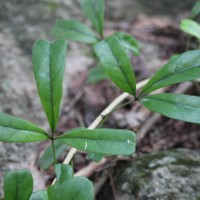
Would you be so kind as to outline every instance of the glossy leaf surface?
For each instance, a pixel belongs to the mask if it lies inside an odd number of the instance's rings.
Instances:
[[[136,39],[131,35],[127,33],[123,32],[117,32],[113,35],[116,35],[120,41],[123,47],[128,50],[132,52],[135,56],[138,56],[139,54],[139,45]]]
[[[59,113],[61,99],[62,97],[62,92],[63,86],[62,88],[66,57],[66,42],[63,40],[59,40],[52,42],[47,41],[43,40],[39,40],[34,44],[33,51],[33,64],[35,77],[37,85],[38,92],[44,109],[48,119],[52,132],[56,130]]]
[[[132,154],[135,150],[135,133],[127,130],[111,129],[98,129],[92,130],[86,129],[84,130],[78,130],[67,132],[57,138],[57,140],[62,141],[62,142],[81,150],[100,154],[109,155],[127,155]]]
[[[141,100],[141,102],[144,106],[153,111],[161,114],[170,118],[171,118],[188,122],[195,123],[200,123],[200,115],[199,117],[200,109],[200,97],[188,95],[178,94],[162,93],[164,94],[157,94],[144,97]]]
[[[0,141],[7,142],[34,142],[48,139],[48,136],[46,132],[35,125],[32,124],[24,120],[8,115],[4,113],[0,113]]]
[[[97,43],[94,46],[94,50],[99,59],[101,64],[104,68],[106,72],[111,79],[119,88],[128,93],[132,95],[135,95],[136,87],[135,78],[132,66],[130,60],[127,55],[125,50],[121,44],[119,39],[114,35],[111,36],[107,38],[107,39]]]
[[[83,177],[75,177],[68,179],[60,184],[56,184],[52,186],[48,187],[48,194],[49,200],[93,200],[94,198],[93,186],[91,182],[87,179]]]
[[[100,154],[93,153],[89,153],[89,155],[88,153],[89,159],[93,160],[94,162],[98,162],[102,160],[104,157],[104,155]]]
[[[193,50],[185,53],[177,57],[172,59],[159,70],[149,81],[143,88],[141,92],[141,94],[147,94],[160,88],[174,84],[178,83],[192,80],[196,79],[200,77],[200,50]]]
[[[104,0],[82,0],[80,1],[82,9],[87,17],[89,18],[92,23],[93,26],[101,36],[103,35],[104,25]]]
[[[101,81],[109,78],[107,74],[105,72],[103,66],[99,65],[100,66],[93,67],[90,71],[89,69],[88,78],[88,82],[91,83],[97,83]]]
[[[95,33],[89,28],[80,22],[75,20],[57,20],[55,24],[51,33],[56,37],[68,40],[76,41],[86,43],[90,43],[90,44],[94,43],[98,41],[98,39]]]
[[[53,154],[52,145],[51,145],[49,146],[48,146],[44,153],[39,160],[39,165],[44,169],[46,169],[50,167],[54,162]],[[54,142],[55,154],[57,160],[60,155],[61,155],[63,151],[67,149],[67,145],[62,143],[58,141],[56,141]]]
[[[180,26],[181,30],[192,36],[193,36],[200,40],[200,25],[196,22],[192,20],[188,19],[183,19],[181,22]]]
[[[45,190],[41,190],[43,191],[37,191],[32,193],[30,200],[49,200],[48,197],[47,191]]]
[[[60,184],[68,179],[73,177],[73,170],[71,166],[70,165],[62,164],[59,164],[55,165],[55,171],[57,179],[57,182],[55,183],[60,183]]]
[[[193,7],[191,12],[192,14],[191,18],[192,17],[193,18],[197,17],[200,13],[200,1],[197,1]]]
[[[33,188],[33,180],[32,176],[30,172],[26,170],[23,170],[19,171],[8,171],[4,177],[4,196],[5,200],[29,200],[29,199],[31,196]]]

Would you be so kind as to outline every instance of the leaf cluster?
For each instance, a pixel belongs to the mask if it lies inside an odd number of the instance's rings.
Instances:
[[[55,25],[52,32],[59,39],[52,42],[44,40],[40,40],[36,41],[33,47],[32,62],[38,93],[51,130],[49,132],[33,124],[22,119],[11,116],[4,113],[0,113],[0,141],[7,142],[35,142],[45,140],[52,142],[40,159],[40,164],[42,168],[47,169],[52,163],[56,164],[56,160],[65,149],[69,146],[89,153],[91,158],[98,160],[104,156],[115,155],[130,155],[135,152],[136,144],[136,137],[133,131],[118,129],[98,129],[92,130],[81,127],[66,131],[60,135],[56,134],[62,97],[64,73],[66,60],[67,46],[66,40],[72,40],[91,44],[96,55],[99,61],[97,78],[93,78],[91,83],[104,78],[103,70],[117,87],[129,94],[142,105],[151,110],[171,118],[193,123],[200,123],[199,110],[200,112],[200,97],[190,95],[166,93],[152,94],[158,89],[187,81],[191,81],[200,78],[200,50],[193,50],[174,57],[152,76],[145,86],[138,93],[136,90],[136,79],[133,66],[127,52],[128,51],[132,52],[135,56],[139,55],[139,46],[136,40],[129,34],[122,32],[117,32],[103,39],[104,25],[104,0],[81,0],[81,7],[87,17],[91,22],[94,31],[80,22],[75,20],[58,20]],[[93,187],[91,181],[83,177],[73,177],[73,168],[69,165],[60,164],[54,165],[57,178],[56,182],[45,190],[41,191],[33,192],[33,179],[31,173],[26,170],[7,172],[4,178],[4,194],[6,200],[34,200],[38,199],[45,200],[92,200],[94,196]],[[198,37],[200,30],[187,20],[182,22],[182,28],[186,26],[194,36]],[[193,18],[200,12],[200,4],[198,1],[193,10]],[[189,28],[188,21],[193,28]],[[91,73],[96,74],[94,69]]]

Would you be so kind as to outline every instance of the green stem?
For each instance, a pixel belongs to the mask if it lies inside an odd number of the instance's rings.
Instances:
[[[100,39],[103,40],[104,40],[104,36],[103,32],[101,33],[100,34]]]
[[[53,153],[54,165],[56,164],[56,158],[55,151],[54,138],[51,139],[52,143],[52,149]]]

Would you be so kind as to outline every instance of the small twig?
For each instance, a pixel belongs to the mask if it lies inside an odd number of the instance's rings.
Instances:
[[[153,113],[151,117],[150,115],[150,118],[145,122],[140,130],[137,134],[137,143],[140,143],[142,140],[146,135],[146,134],[153,125],[157,122],[160,117],[161,116],[156,113]]]
[[[89,129],[95,129],[103,119],[103,117],[107,115],[109,113],[114,109],[130,95],[127,93],[122,93],[121,95],[117,97],[114,101],[109,104],[93,122],[88,128]],[[142,81],[137,84],[137,90],[141,89],[148,81],[148,79],[147,79],[143,81]]]
[[[110,182],[112,190],[113,198],[115,200],[116,200],[116,191],[114,181],[112,175],[109,173]]]
[[[104,118],[106,116],[114,109],[125,99],[130,95],[127,93],[123,93],[119,96],[104,109],[101,113],[93,122],[88,128],[89,129],[95,129],[101,122]],[[66,158],[63,163],[65,164],[69,164],[70,160],[72,159],[74,154],[76,153],[76,149],[74,148],[72,148],[68,154]],[[147,80],[142,81],[137,84],[137,90],[141,89],[147,82],[149,80],[145,79]]]
[[[100,162],[96,163],[97,162],[92,162],[87,166],[80,170],[76,173],[75,172],[75,176],[81,176],[90,177],[95,170],[96,170],[105,164],[107,160],[105,159],[107,158],[103,158]]]
[[[94,189],[95,197],[96,197],[104,184],[108,178],[108,171],[105,171],[99,179],[94,185]]]
[[[106,115],[107,115],[114,109],[130,95],[127,93],[123,93],[119,96],[106,107],[101,113],[93,122],[88,128],[89,129],[95,129],[102,121]],[[71,148],[71,149],[67,155],[67,156],[64,161],[63,164],[69,164],[72,159],[74,155],[77,151],[75,148]],[[137,90],[139,90],[147,83],[149,79],[146,79],[140,82],[136,85]],[[54,184],[56,179],[55,178],[52,184]]]

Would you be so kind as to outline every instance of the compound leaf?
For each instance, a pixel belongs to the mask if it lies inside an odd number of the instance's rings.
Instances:
[[[66,42],[63,40],[59,40],[52,42],[47,41],[43,40],[39,40],[35,42],[33,49],[33,64],[35,77],[37,85],[38,91],[42,104],[47,116],[52,132],[56,130],[59,113],[61,99],[62,97],[62,88],[64,72],[65,65],[66,59]]]
[[[127,130],[111,129],[97,129],[93,130],[86,129],[82,130],[72,130],[69,132],[67,132],[55,139],[81,150],[94,153],[108,155],[127,155],[132,154],[135,150],[135,133]]]
[[[196,79],[200,77],[200,50],[193,50],[185,53],[172,59],[159,70],[149,81],[143,88],[141,92],[141,94],[147,94],[160,88],[174,84],[178,83],[192,80]]]
[[[184,19],[181,21],[180,28],[180,29],[190,35],[195,37],[200,40],[200,25],[196,22],[192,20],[188,19]]]
[[[64,39],[69,40],[92,44],[98,41],[97,35],[89,28],[80,22],[75,20],[57,20],[51,32],[55,37]]]
[[[59,164],[55,165],[55,171],[57,179],[57,182],[55,183],[61,183],[67,180],[68,179],[73,177],[73,170],[71,166],[70,165],[62,164]]]
[[[95,162],[99,162],[100,161],[104,158],[104,155],[100,154],[93,153],[89,153],[88,155],[89,159],[90,159]]]
[[[50,147],[49,145],[43,154],[40,158],[39,161],[39,165],[44,169],[48,169],[54,162],[53,154],[52,145],[50,145]],[[67,147],[67,145],[62,143],[58,141],[55,141],[54,143],[55,153],[56,159],[58,158]]]
[[[113,35],[109,37],[107,39],[97,43],[94,46],[94,50],[99,59],[101,64],[104,68],[106,72],[111,79],[119,88],[128,93],[135,96],[136,86],[135,78],[132,66],[130,60],[127,55],[117,36]]]
[[[139,45],[136,39],[131,35],[125,32],[117,32],[113,35],[116,35],[120,41],[123,47],[128,50],[132,52],[135,56],[138,56],[140,52],[139,51]]]
[[[8,171],[4,177],[4,196],[6,200],[28,200],[31,196],[33,188],[33,180],[32,176],[30,172],[26,170],[23,170],[19,171]]]
[[[82,9],[83,10],[85,14],[92,23],[93,27],[98,31],[101,36],[103,36],[104,26],[104,0],[81,0],[80,2]]]
[[[155,112],[159,113],[170,118],[171,118],[188,122],[195,123],[200,123],[200,119],[199,115],[200,111],[200,97],[194,96],[189,95],[179,94],[161,93],[163,94],[157,94],[144,97],[141,99],[141,103],[146,107],[152,111]]]
[[[49,200],[93,200],[94,198],[93,186],[91,182],[87,178],[83,177],[72,177],[74,178],[70,178],[63,182],[59,184],[57,182],[55,185],[48,187],[48,194]]]
[[[8,115],[4,113],[0,113],[0,141],[7,142],[34,142],[48,139],[48,135],[46,132],[35,125],[31,124],[31,123],[21,119]]]

